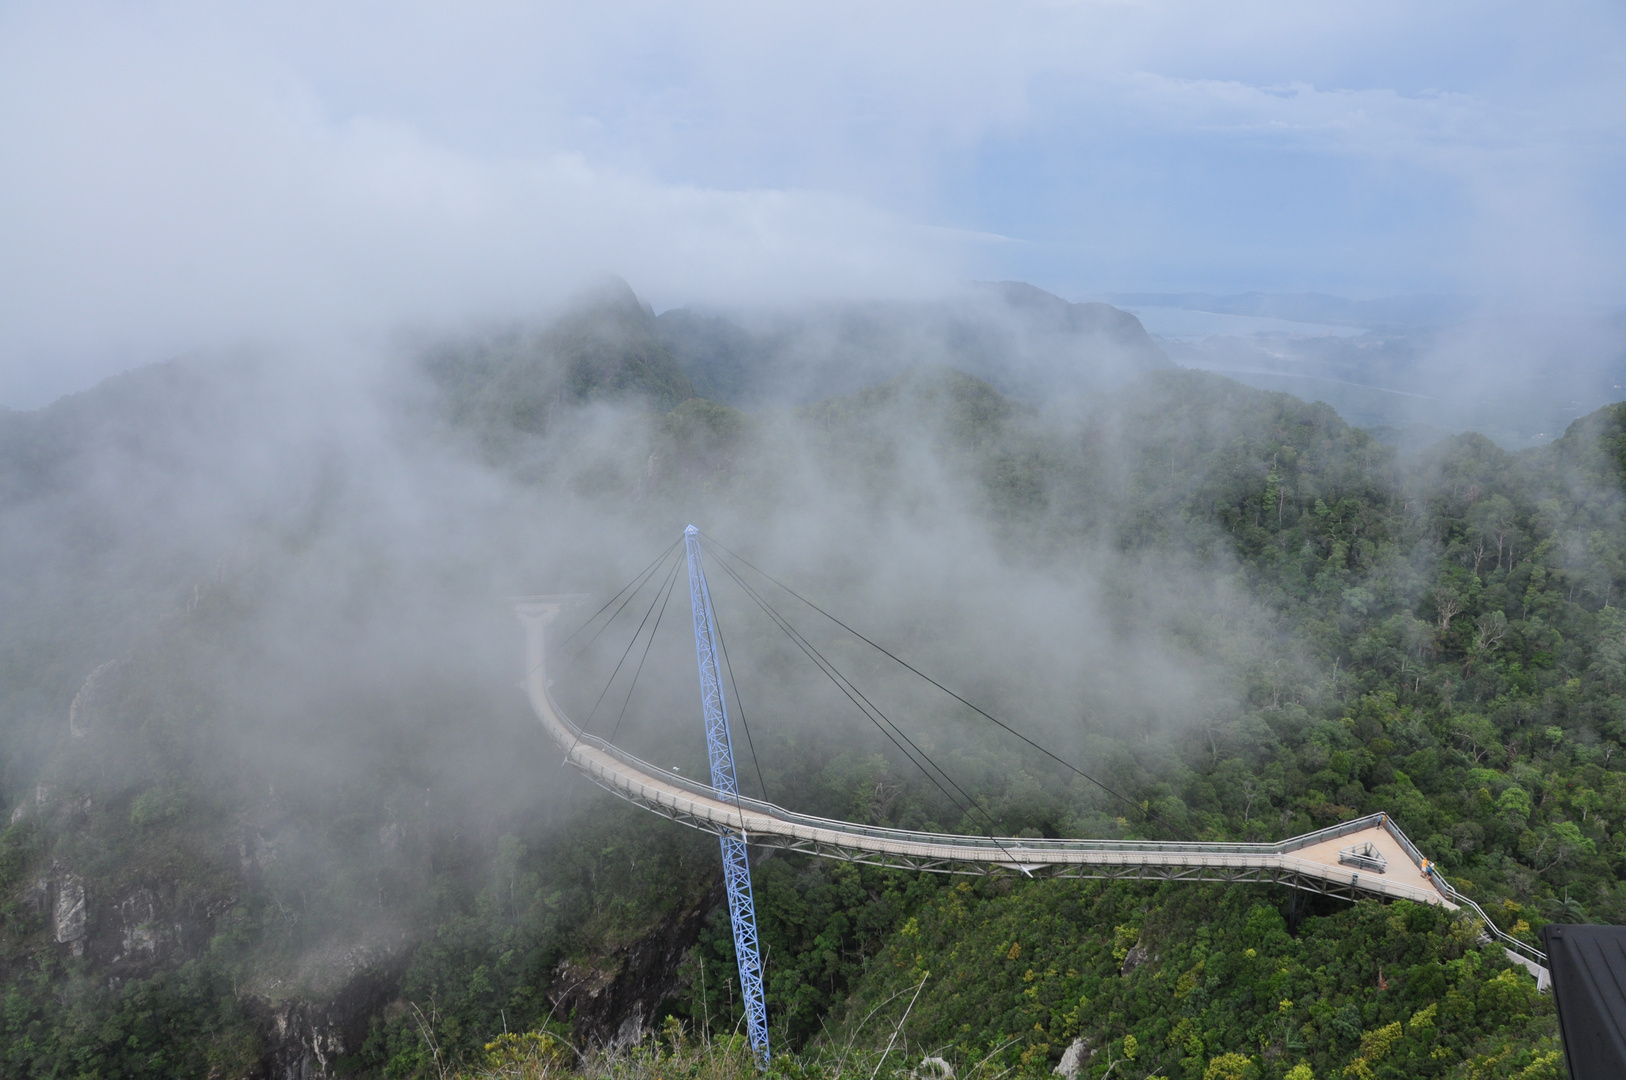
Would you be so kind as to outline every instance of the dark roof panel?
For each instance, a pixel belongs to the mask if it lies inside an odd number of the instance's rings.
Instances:
[[[1541,933],[1547,954],[1566,1056],[1572,1080],[1618,1080],[1626,1075],[1626,927],[1595,925],[1547,925]]]

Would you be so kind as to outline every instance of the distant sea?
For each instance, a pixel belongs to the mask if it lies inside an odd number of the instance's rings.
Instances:
[[[1284,334],[1301,337],[1355,337],[1368,333],[1365,328],[1301,322],[1268,317],[1214,313],[1175,307],[1151,306],[1134,306],[1123,309],[1136,315],[1150,334],[1172,340],[1195,340],[1213,336],[1232,336],[1245,337],[1260,334]]]

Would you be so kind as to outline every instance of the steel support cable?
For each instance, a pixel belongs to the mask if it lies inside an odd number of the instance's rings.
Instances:
[[[613,727],[608,741],[613,744],[625,715],[643,667],[656,636],[669,600],[674,590],[677,577],[675,564],[664,586],[664,595],[661,600],[660,609],[657,615],[639,662],[633,674],[631,682],[616,722]]]
[[[582,632],[619,597],[630,588],[632,590],[610,618],[576,653],[572,658],[572,662],[578,661],[620,614],[630,601],[641,589],[647,578],[657,567],[663,559],[670,555],[679,542],[675,542],[659,556],[627,585],[618,590],[592,617],[561,641],[561,647]],[[537,669],[533,667],[527,670],[527,677]]]
[[[708,534],[707,539],[717,548],[875,649],[909,671],[1077,775],[1139,812],[1145,820],[1157,822],[1178,836],[1197,843],[1194,837],[1093,777],[918,669],[736,553]]]
[[[973,808],[987,823],[982,834],[1002,853],[1014,863],[1017,858],[997,839],[993,817],[940,766],[852,683],[773,608],[724,562],[717,564],[748,594],[859,710],[946,798],[967,819],[973,819]],[[945,787],[944,780],[967,801],[964,805]],[[933,770],[943,778],[940,782]]]
[[[733,574],[726,565],[719,563],[729,574],[798,646],[842,691],[871,722],[881,729],[906,756],[931,779],[933,769],[974,805],[975,801],[940,767],[846,677],[796,630],[783,616],[741,579]],[[964,813],[970,812],[944,790],[944,794]],[[899,742],[900,738],[908,744],[908,748]],[[915,760],[916,755],[926,763]]]
[[[843,675],[775,609],[723,561],[717,564],[736,582],[849,699],[943,794],[965,817],[972,818],[972,810],[961,804],[933,774],[933,769],[968,802],[989,824],[983,833],[1003,853],[1016,862],[1015,858],[996,838],[992,827],[995,823],[991,815],[945,771]]]
[[[959,786],[949,774],[922,750],[883,712],[868,703],[868,699],[863,697],[863,693],[844,675],[826,660],[821,652],[803,639],[799,639],[796,631],[762,600],[757,597],[753,597],[774,622],[790,639],[813,663],[836,687],[863,715],[872,724],[893,744],[909,763],[920,771],[943,795],[954,808],[968,818],[975,817],[969,809],[955,797],[932,772],[935,768],[954,790],[958,790],[985,820],[992,822],[992,817],[968,794]],[[992,828],[987,828],[984,833],[996,847],[1015,862],[1015,858],[995,837]],[[743,581],[735,577],[735,581],[742,589],[751,590]],[[725,564],[719,563],[726,574],[730,572]],[[925,764],[915,758],[915,754],[924,759]]]
[[[717,635],[725,667],[736,700],[737,712],[746,737],[754,768],[758,777],[763,799],[768,800],[767,790],[745,714],[743,700],[740,695],[728,655],[723,632],[714,610],[711,624]]]
[[[644,616],[622,656],[613,670],[604,688],[596,700],[586,719],[581,726],[567,753],[567,758],[590,725],[599,705],[607,694],[616,677],[635,644],[661,596],[667,584],[663,581]],[[667,576],[674,579],[681,560],[677,560]]]
[[[578,659],[597,639],[620,614],[634,595],[641,590],[643,582],[657,567],[682,541],[675,541],[627,585],[618,590],[596,613],[559,643],[561,647],[573,639],[589,626],[625,592],[632,590],[610,618],[576,654],[573,659]]]

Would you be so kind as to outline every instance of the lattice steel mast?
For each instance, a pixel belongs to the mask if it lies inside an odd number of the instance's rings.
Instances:
[[[684,532],[692,603],[702,703],[712,784],[717,791],[738,802],[738,791],[725,700],[721,685],[713,611],[703,567],[698,530],[690,524]],[[721,852],[750,1043],[760,1063],[765,1066],[770,1056],[762,971],[742,814],[740,830],[720,833]]]

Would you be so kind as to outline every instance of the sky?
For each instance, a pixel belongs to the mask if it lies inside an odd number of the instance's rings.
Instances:
[[[118,370],[189,351],[384,335],[393,327],[527,316],[601,273],[618,273],[653,304],[781,304],[853,297],[926,295],[974,279],[1024,279],[1074,300],[1135,291],[1319,291],[1360,297],[1443,292],[1612,305],[1626,294],[1626,8],[1613,0],[1565,4],[1164,2],[619,3],[36,3],[0,1],[0,405],[29,409]]]

